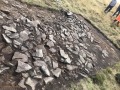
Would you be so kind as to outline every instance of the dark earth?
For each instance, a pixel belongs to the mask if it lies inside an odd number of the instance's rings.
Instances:
[[[30,86],[25,83],[28,78],[28,77],[33,78],[34,74],[32,77],[31,72],[33,75],[33,71],[36,71],[37,66],[33,65],[35,64],[33,63],[39,59],[47,64],[48,69],[49,69],[51,74],[47,76],[45,75],[44,74],[44,70],[40,71],[41,79],[35,79],[37,83],[36,85],[36,89],[35,90],[66,90],[66,88],[70,87],[70,84],[79,82],[79,80],[88,76],[94,75],[96,71],[97,71],[103,68],[114,65],[116,63],[120,60],[120,51],[115,47],[113,43],[109,40],[92,25],[87,21],[81,15],[75,14],[74,13],[69,15],[68,11],[61,10],[57,11],[52,9],[40,7],[39,6],[29,5],[18,0],[1,0],[0,2],[0,90],[33,90]],[[3,34],[7,35],[3,26],[8,26],[13,27],[17,30],[18,36],[21,31],[27,30],[31,32],[28,39],[23,41],[24,42],[20,42],[21,44],[17,46],[13,41],[18,39],[14,38],[10,38],[11,42],[12,43],[7,43],[5,37],[4,39]],[[33,69],[29,70],[21,72],[16,72],[16,68],[18,67],[18,62],[17,60],[13,60],[13,57],[15,52],[19,52],[23,53],[27,55],[29,60],[25,63],[33,67],[31,68]],[[33,54],[37,46],[38,48],[40,44],[44,47],[45,51],[42,48],[43,52],[43,56],[36,59]],[[53,61],[57,62],[58,63],[58,67],[56,68],[60,68],[61,72],[59,76],[60,77],[55,77],[53,73],[52,75],[52,70],[54,70],[52,65]],[[66,62],[61,60],[61,59],[66,56],[60,55],[60,51],[61,49],[65,51],[65,52],[69,57],[72,62]],[[27,89],[22,88],[17,84],[23,79],[21,78],[25,78],[25,80],[24,84],[26,85]],[[55,80],[48,82],[50,83],[45,84],[44,78],[46,78],[47,77],[53,77],[54,79]],[[45,60],[46,56],[50,57],[50,63],[46,62]],[[46,44],[49,40],[50,41],[55,44],[51,46]],[[26,73],[30,75],[27,77],[23,77],[22,73]],[[74,66],[73,70],[68,69],[67,66],[68,64],[70,67]],[[1,68],[5,67],[9,67],[9,68],[3,71],[1,69]],[[49,35],[53,35],[53,40],[49,39]],[[21,47],[23,46],[27,48],[27,50],[22,50]],[[43,39],[42,35],[45,34],[47,38]],[[52,47],[56,52],[49,51]],[[29,24],[29,22],[31,22],[33,21],[35,23]],[[38,20],[40,23],[35,22],[34,21]],[[83,55],[79,52],[82,52],[83,50]],[[10,48],[6,48],[9,47],[10,45]],[[21,18],[24,17],[26,18]],[[37,38],[40,37],[39,39]]]

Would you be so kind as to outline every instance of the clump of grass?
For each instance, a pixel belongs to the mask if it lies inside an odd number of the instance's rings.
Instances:
[[[115,76],[115,78],[118,84],[120,84],[120,73],[117,73]]]
[[[109,67],[98,72],[97,73],[96,75],[92,76],[92,78],[89,77],[84,79],[80,80],[80,82],[76,84],[72,84],[71,86],[72,87],[67,90],[120,90],[120,84],[116,84],[119,82],[120,82],[120,63],[117,64],[112,67]],[[116,81],[117,79],[117,83]]]
[[[98,74],[91,76],[91,80],[92,80],[94,84],[103,85],[104,81],[105,81],[105,77],[104,74],[100,73],[101,74]]]

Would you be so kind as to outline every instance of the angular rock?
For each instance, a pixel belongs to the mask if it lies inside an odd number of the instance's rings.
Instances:
[[[42,75],[37,75],[32,78],[38,79],[42,79]]]
[[[45,65],[41,67],[41,69],[44,73],[45,75],[50,76],[50,72],[47,67],[47,65],[46,67]]]
[[[29,33],[29,32],[25,30],[20,32],[20,39],[21,37],[22,41],[25,41],[29,39],[29,35],[28,37]]]
[[[3,37],[5,41],[9,44],[13,43],[12,42],[5,34],[2,34]]]
[[[68,54],[65,53],[64,50],[60,49],[60,54],[63,58],[62,57],[61,61],[69,64],[72,62],[69,57]]]
[[[36,57],[43,57],[43,53],[42,49],[36,49]]]
[[[22,73],[22,75],[24,78],[28,78],[29,76],[29,74],[27,73]]]
[[[102,53],[105,57],[106,57],[110,56],[108,55],[109,53],[105,50],[103,50]]]
[[[30,66],[30,65],[25,63],[21,61],[18,61],[18,65],[16,71],[16,72],[20,73],[21,72],[27,71],[33,68]]]
[[[60,68],[56,68],[58,69],[52,71],[52,72],[55,77],[59,77],[61,73],[62,70]]]
[[[84,63],[86,62],[84,58],[82,57],[84,56],[79,55],[80,57],[81,62]]]
[[[25,78],[21,78],[23,79],[18,83],[19,86],[25,89],[27,89],[27,87],[25,85]]]
[[[43,61],[36,60],[34,63],[34,66],[38,67],[47,66],[47,64]]]
[[[36,28],[37,28],[37,27],[40,23],[40,21],[39,20],[31,21],[28,19],[27,20],[28,23]]]
[[[3,26],[2,25],[3,29],[16,33],[18,31],[13,27]]]
[[[57,52],[56,51],[56,49],[52,48],[48,49],[53,53]]]
[[[13,43],[15,47],[21,46],[22,44],[23,43],[17,40],[14,40]]]
[[[53,61],[53,66],[54,70],[56,68],[58,68],[58,63]]]
[[[15,60],[13,59],[18,60],[19,60],[23,62],[28,62],[28,58],[27,55],[24,54],[19,52],[15,52],[13,58],[11,59]]]
[[[13,51],[11,47],[9,46],[7,47],[3,49],[2,48],[2,53],[9,54],[11,54]]]
[[[42,36],[42,37],[43,42],[46,38],[46,34],[43,33]]]
[[[26,81],[26,84],[30,86],[32,89],[33,90],[35,90],[36,86],[38,82],[36,80],[29,77],[28,77]]]
[[[55,43],[56,42],[53,37],[55,37],[53,35],[49,35],[49,39]]]
[[[10,67],[4,67],[0,68],[0,74],[4,71],[10,69]]]
[[[26,47],[22,46],[21,49],[23,51],[27,51],[28,49]]]
[[[19,34],[18,33],[14,33],[9,35],[7,34],[9,38],[16,39],[20,38],[19,37]]]
[[[63,51],[65,50],[60,49],[60,55],[64,58],[68,58],[68,55]]]
[[[92,69],[93,67],[92,63],[88,63],[87,66],[89,69]]]
[[[67,69],[71,71],[78,68],[77,66],[69,65],[67,65]]]
[[[67,14],[67,16],[72,16],[74,14],[70,11],[68,11]]]
[[[49,84],[48,83],[53,81],[54,78],[52,77],[48,77],[44,78],[44,80],[45,84]]]
[[[50,48],[54,46],[54,43],[52,41],[48,41],[46,45],[50,47]]]

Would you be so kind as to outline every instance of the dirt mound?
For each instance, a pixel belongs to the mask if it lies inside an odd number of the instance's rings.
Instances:
[[[19,86],[25,89],[31,90],[49,90],[51,87],[51,90],[65,90],[66,86],[71,84],[69,82],[76,82],[81,78],[86,77],[90,75],[95,74],[96,70],[107,67],[107,66],[112,65],[119,60],[119,51],[103,36],[99,33],[89,24],[80,16],[72,13],[72,12],[59,11],[44,9],[37,7],[24,4],[17,1],[11,0],[4,0],[4,4],[0,9],[0,32],[1,36],[0,41],[0,51],[1,49],[0,58],[0,76],[1,74],[0,82],[0,86],[4,87],[5,86]]]

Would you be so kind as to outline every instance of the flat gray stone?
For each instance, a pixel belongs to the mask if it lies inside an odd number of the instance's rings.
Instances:
[[[56,49],[52,48],[48,49],[53,53],[57,52],[56,51]]]
[[[18,39],[19,38],[19,34],[18,33],[15,33],[11,34],[7,37],[14,39]]]
[[[59,77],[61,75],[61,71],[63,71],[59,68],[56,68],[58,69],[52,71],[52,72],[55,77]]]
[[[0,68],[0,74],[4,71],[10,69],[10,67],[4,67]]]
[[[47,64],[43,61],[37,60],[34,62],[34,66],[38,67],[47,66]]]
[[[49,84],[48,83],[53,81],[55,79],[52,77],[48,77],[44,78],[44,80],[45,84]]]
[[[70,71],[71,71],[78,68],[77,66],[71,65],[67,65],[67,69]]]
[[[28,37],[29,33],[29,32],[25,30],[20,32],[20,37],[22,41],[25,41],[29,39],[29,35]]]
[[[58,68],[58,63],[53,61],[53,66],[54,70],[56,68]]]
[[[18,61],[18,65],[16,71],[17,72],[19,73],[30,70],[31,69],[33,68],[28,64],[25,63],[21,61]]]
[[[50,47],[50,48],[54,46],[54,43],[52,41],[48,41],[46,45]]]
[[[46,38],[46,34],[43,33],[42,35],[42,39],[45,40]]]
[[[35,90],[35,88],[38,82],[36,80],[29,77],[28,77],[25,83],[33,89],[31,90]]]
[[[38,49],[37,47],[36,52],[36,57],[43,57],[43,53],[42,49]]]
[[[3,27],[3,29],[16,33],[18,31],[13,27],[5,26],[1,26]]]
[[[3,37],[5,41],[9,44],[11,44],[12,43],[11,39],[10,39],[4,34],[2,34]]]
[[[5,47],[7,48],[2,49],[2,53],[9,54],[11,54],[13,51],[11,47],[9,46]]]
[[[27,89],[27,87],[25,85],[25,78],[21,78],[23,79],[18,83],[19,86],[25,89]]]
[[[13,58],[11,59],[15,60],[19,60],[23,62],[28,62],[28,56],[24,54],[19,52],[15,52]]]
[[[54,40],[54,36],[53,35],[49,35],[49,39],[55,43],[57,41]]]
[[[108,50],[103,50],[102,53],[105,57],[108,57],[109,55],[110,54],[106,51]]]

